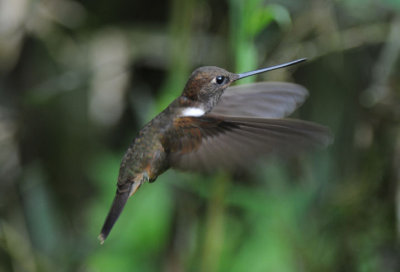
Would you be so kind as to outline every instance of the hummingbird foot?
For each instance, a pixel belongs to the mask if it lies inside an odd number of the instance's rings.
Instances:
[[[135,194],[138,189],[139,189],[142,184],[148,181],[149,181],[149,176],[147,172],[146,171],[141,174],[135,177],[134,181],[130,187],[129,196],[130,197],[134,194]]]

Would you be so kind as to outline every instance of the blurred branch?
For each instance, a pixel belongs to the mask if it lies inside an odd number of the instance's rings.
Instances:
[[[27,231],[24,227],[26,222],[22,216],[17,216],[20,215],[17,211],[16,214],[18,227],[13,226],[2,220],[0,222],[0,245],[8,255],[10,257],[13,269],[13,271],[20,271],[33,272],[37,271],[36,259],[35,255],[31,246],[30,240],[26,231]]]
[[[225,229],[224,220],[225,200],[230,181],[228,176],[220,174],[216,176],[212,182],[213,183],[211,197],[208,202],[208,206],[206,222],[204,229],[204,238],[202,246],[203,252],[201,264],[201,271],[207,272],[218,271],[218,267],[221,257],[222,246],[224,243],[224,239]]]
[[[379,102],[390,94],[390,84],[389,79],[393,72],[395,65],[399,58],[400,52],[400,37],[399,33],[400,27],[400,17],[395,17],[390,25],[389,34],[378,59],[375,63],[372,74],[373,77],[372,82],[368,89],[365,90],[362,97],[362,101],[366,106],[371,106]]]
[[[277,50],[269,59],[274,62],[291,59],[301,56],[311,59],[317,58],[335,52],[341,52],[369,44],[375,44],[384,43],[387,38],[387,33],[390,27],[390,24],[383,22],[372,23],[340,30],[340,42],[338,42],[338,36],[336,32],[330,33],[321,33],[312,39],[306,39],[306,38],[314,28],[304,26],[310,22],[303,18],[293,23],[294,28],[288,33],[286,38],[282,40]],[[304,30],[297,31],[299,28]],[[291,35],[297,32],[297,35]]]
[[[169,103],[179,95],[188,77],[190,65],[189,58],[192,47],[191,38],[193,18],[195,16],[196,4],[194,0],[172,0],[170,23],[170,36],[168,52],[164,49],[163,51],[169,61],[168,73],[166,81],[161,94],[161,99],[159,100],[160,110],[164,109]]]
[[[160,69],[166,69],[173,66],[172,62],[173,60],[166,49],[169,48],[176,47],[176,41],[174,37],[160,28],[142,27],[135,27],[133,26],[126,30],[126,32],[133,46],[131,51],[133,60],[134,59],[142,58],[149,67]],[[198,66],[200,65],[216,63],[221,63],[224,57],[221,53],[225,50],[224,47],[223,39],[219,36],[203,32],[195,33],[196,34],[191,33],[190,43],[183,43],[177,47],[184,46],[187,54],[187,60],[192,65]],[[182,52],[175,52],[177,58],[181,58]]]
[[[397,241],[400,242],[400,166],[399,168],[400,162],[400,132],[398,128],[397,130],[397,141],[395,147],[393,163],[393,167],[395,180],[396,184],[396,192],[395,196],[396,196],[395,202],[396,222],[397,237]]]

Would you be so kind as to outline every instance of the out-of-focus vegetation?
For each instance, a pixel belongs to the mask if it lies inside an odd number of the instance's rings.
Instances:
[[[340,271],[400,271],[400,21],[400,0],[287,0],[275,1],[253,0],[197,1],[191,0],[151,1],[0,0],[0,271]],[[168,171],[153,184],[145,184],[130,201],[105,244],[101,246],[96,239],[113,197],[121,157],[139,129],[181,92],[185,82],[193,69],[203,65],[216,65],[234,72],[242,72],[307,56],[309,62],[295,67],[267,73],[248,80],[279,80],[296,82],[307,87],[312,95],[295,116],[330,126],[336,141],[326,150],[302,155],[299,160],[262,163],[237,178],[225,173],[209,176]]]

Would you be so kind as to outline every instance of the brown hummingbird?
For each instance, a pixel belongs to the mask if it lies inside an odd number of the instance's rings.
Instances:
[[[197,68],[191,75],[181,95],[177,98],[165,109],[140,130],[123,157],[120,167],[116,195],[98,239],[103,243],[123,209],[129,197],[133,195],[144,182],[152,182],[165,171],[170,168],[185,170],[207,172],[220,168],[230,170],[249,165],[256,157],[272,154],[287,156],[308,148],[327,145],[331,138],[328,128],[309,122],[291,119],[279,119],[292,113],[305,99],[308,94],[306,89],[296,84],[279,82],[266,82],[229,87],[232,82],[253,75],[292,65],[306,60],[299,59],[294,61],[241,74],[231,73],[221,68],[210,66]]]

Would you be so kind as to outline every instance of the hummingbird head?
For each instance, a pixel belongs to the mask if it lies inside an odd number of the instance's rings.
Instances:
[[[299,59],[294,61],[278,65],[239,74],[232,73],[218,67],[210,66],[200,67],[193,72],[185,86],[182,96],[190,101],[201,105],[202,110],[206,112],[210,111],[218,102],[220,97],[225,89],[233,82],[240,79],[257,74],[285,67],[305,61],[307,59]]]
[[[218,101],[224,90],[234,81],[238,78],[238,75],[229,72],[224,69],[218,67],[212,66],[205,66],[197,69],[193,72],[185,86],[182,96],[188,99],[197,103],[203,104],[206,111],[211,109]]]

